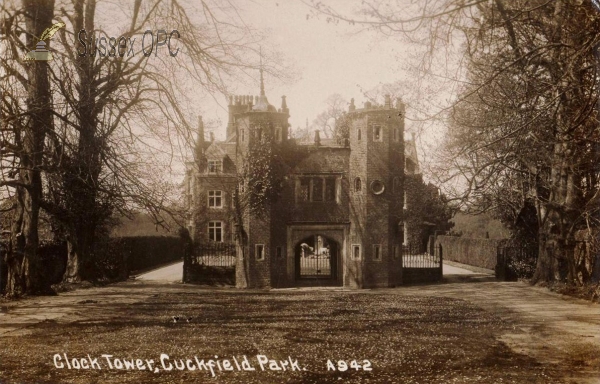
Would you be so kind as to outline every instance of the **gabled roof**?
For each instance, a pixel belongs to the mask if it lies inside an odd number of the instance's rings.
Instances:
[[[231,142],[231,141],[227,142],[220,143],[222,149],[231,160],[235,160],[236,156],[236,145],[237,147],[236,141]]]
[[[349,158],[350,152],[349,148],[333,147],[307,147],[304,158],[292,168],[292,173],[300,174],[321,173],[342,173],[347,172],[349,165]]]
[[[209,159],[221,159],[225,158],[228,154],[227,153],[224,149],[223,147],[224,143],[220,142],[213,142],[207,149],[205,153],[206,157]]]
[[[207,159],[222,160],[227,157],[234,162],[236,158],[236,142],[234,141],[221,142],[221,141],[218,142],[214,141],[208,148],[205,153]]]

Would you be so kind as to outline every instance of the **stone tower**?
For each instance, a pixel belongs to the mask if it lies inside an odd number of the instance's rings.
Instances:
[[[392,286],[400,285],[402,280],[402,268],[401,263],[403,190],[404,168],[404,105],[399,98],[393,108],[390,96],[386,94],[384,106],[376,106],[367,101],[362,109],[356,109],[353,99],[349,109],[350,126],[349,139],[350,145],[349,174],[350,192],[350,216],[351,221],[348,257],[346,261],[346,280],[344,285],[359,287]]]
[[[282,99],[281,109],[277,109],[268,102],[264,89],[263,72],[261,67],[260,74],[260,95],[253,98],[249,96],[237,96],[230,99],[230,121],[228,125],[228,136],[235,134],[237,145],[236,166],[239,172],[244,172],[245,165],[254,148],[269,146],[275,147],[285,145],[288,139],[288,125],[289,112],[284,95]],[[237,266],[244,262],[245,268],[236,268],[236,286],[241,287],[271,287],[271,265],[275,251],[272,246],[273,229],[274,225],[270,207],[262,214],[258,215],[250,212],[248,206],[245,206],[243,214],[246,237],[244,254],[245,258],[238,254]],[[247,196],[250,192],[247,183],[238,186]]]

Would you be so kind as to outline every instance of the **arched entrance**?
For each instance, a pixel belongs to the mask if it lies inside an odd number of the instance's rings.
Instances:
[[[296,280],[310,280],[317,281],[322,280],[323,283],[332,282],[336,281],[338,277],[338,262],[340,255],[340,245],[334,240],[324,235],[316,234],[305,238],[298,242],[294,248],[295,254],[295,262]]]

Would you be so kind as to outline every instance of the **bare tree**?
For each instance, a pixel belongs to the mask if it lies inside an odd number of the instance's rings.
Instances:
[[[224,91],[223,77],[237,68],[243,69],[246,65],[243,59],[245,48],[240,44],[244,39],[233,42],[240,30],[232,31],[229,22],[222,22],[207,3],[202,3],[200,9],[204,22],[196,26],[189,17],[190,7],[177,1],[158,0],[143,6],[139,0],[134,5],[132,19],[128,21],[123,36],[146,38],[146,32],[165,20],[176,30],[177,50],[183,52],[175,55],[171,46],[159,58],[158,43],[153,56],[144,45],[130,57],[116,60],[110,57],[74,57],[72,51],[66,50],[68,61],[79,65],[61,67],[55,76],[57,83],[64,88],[65,102],[74,112],[76,124],[66,128],[77,129],[77,142],[72,145],[73,151],[64,151],[65,145],[61,142],[60,153],[54,157],[57,168],[71,170],[62,174],[58,182],[58,190],[64,193],[48,205],[48,209],[61,215],[68,234],[69,262],[65,277],[69,281],[93,278],[93,272],[90,268],[95,232],[113,209],[124,210],[134,205],[147,209],[159,223],[170,202],[169,195],[175,189],[163,178],[155,178],[156,170],[149,169],[131,153],[143,153],[158,147],[167,148],[167,154],[172,154],[178,149],[174,139],[191,137],[193,130],[184,109],[189,82],[203,90]],[[103,35],[95,20],[99,14],[94,0],[74,1],[72,12],[63,10],[65,17],[69,17],[75,31],[96,31],[91,37]],[[163,31],[163,39],[173,39],[174,32]],[[61,40],[67,47],[69,40],[63,33]],[[65,78],[74,78],[73,86],[69,87],[70,82],[63,82]],[[160,39],[160,32],[156,32],[156,40]]]
[[[339,94],[332,94],[325,100],[326,108],[323,112],[319,113],[312,124],[317,127],[329,138],[334,137],[335,135],[338,119],[343,115],[347,107],[348,102]]]
[[[194,131],[188,122],[192,114],[193,93],[223,92],[225,81],[237,77],[252,65],[245,63],[246,52],[250,52],[257,36],[236,17],[234,8],[227,14],[225,6],[214,7],[205,1],[196,7],[173,0],[156,0],[145,4],[138,0],[117,10],[94,0],[66,0],[56,4],[57,16],[67,24],[53,40],[53,62],[42,63],[48,89],[53,89],[53,103],[36,101],[28,109],[48,119],[48,126],[38,125],[34,132],[44,134],[35,138],[35,162],[28,164],[21,138],[29,131],[24,122],[29,110],[18,102],[23,89],[32,89],[32,82],[22,75],[14,58],[26,54],[36,40],[27,45],[19,43],[20,33],[46,28],[53,23],[52,13],[40,23],[14,31],[10,28],[26,15],[15,7],[3,7],[3,32],[9,33],[12,57],[2,61],[3,81],[14,86],[3,102],[3,113],[8,123],[3,128],[3,168],[6,172],[1,184],[22,194],[33,188],[20,185],[25,176],[15,180],[9,178],[13,172],[38,172],[29,177],[36,182],[34,210],[41,206],[59,222],[69,248],[66,282],[94,278],[93,251],[98,232],[115,211],[126,212],[134,208],[145,208],[161,224],[161,215],[176,213],[168,210],[177,190],[167,171],[178,151],[191,141]],[[109,15],[121,28],[108,28],[98,20]],[[153,45],[148,44],[147,29],[153,32]],[[166,21],[174,31],[160,31]],[[5,156],[6,147],[14,161]],[[41,117],[30,120],[40,125]],[[37,220],[35,211],[28,222]],[[48,2],[48,9],[54,9],[54,2]],[[121,36],[125,44],[124,49],[119,46]],[[132,15],[130,19],[122,19],[123,14]],[[31,247],[36,248],[35,238]]]
[[[600,137],[596,105],[599,99],[596,51],[600,40],[591,30],[598,27],[600,19],[591,4],[579,5],[558,1],[551,4],[539,3],[534,13],[530,11],[531,3],[496,3],[479,10],[482,16],[471,31],[467,31],[470,85],[463,87],[463,99],[456,104],[452,116],[453,129],[447,147],[453,159],[452,163],[470,185],[464,198],[475,209],[511,212],[513,223],[524,216],[528,206],[535,206],[535,226],[539,228],[538,237],[539,253],[534,281],[567,280],[576,284],[589,280],[589,266],[577,260],[574,254],[576,231],[599,226],[598,200],[600,173],[597,164],[599,154],[595,145]]]
[[[11,188],[5,194],[14,195],[14,200],[10,240],[6,257],[8,276],[6,291],[9,295],[18,295],[26,293],[37,293],[44,289],[40,284],[39,258],[37,254],[38,242],[38,221],[43,192],[42,178],[44,141],[48,132],[52,130],[52,106],[51,89],[48,76],[48,68],[45,62],[21,62],[21,56],[34,49],[43,33],[52,23],[54,12],[54,1],[42,1],[22,0],[22,8],[17,10],[15,4],[7,4],[0,9],[3,13],[1,35],[7,42],[2,60],[1,82],[3,86],[1,114],[3,124],[0,129],[1,173],[0,186]]]
[[[539,256],[534,281],[566,279],[572,282],[586,280],[588,274],[574,257],[575,231],[585,228],[599,227],[598,204],[600,193],[598,162],[598,76],[597,69],[600,15],[593,2],[543,1],[462,1],[444,0],[409,4],[399,13],[399,7],[377,0],[365,1],[359,15],[349,15],[322,3],[310,3],[316,15],[326,15],[329,21],[344,21],[374,28],[390,36],[399,36],[424,43],[427,47],[420,64],[426,74],[441,56],[453,65],[446,67],[445,75],[454,77],[460,83],[460,96],[449,111],[451,129],[442,164],[441,179],[454,190],[454,198],[475,211],[496,210],[510,207],[516,218],[529,202],[535,206],[538,224]]]

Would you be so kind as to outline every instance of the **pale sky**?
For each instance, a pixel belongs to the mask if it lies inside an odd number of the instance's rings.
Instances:
[[[286,62],[293,67],[296,74],[294,80],[284,83],[273,76],[265,75],[265,89],[269,102],[279,109],[281,102],[281,96],[286,94],[292,128],[305,127],[307,118],[310,125],[319,113],[326,109],[326,99],[336,92],[348,101],[354,97],[356,107],[361,108],[366,100],[364,93],[375,89],[381,103],[385,93],[402,97],[406,105],[406,138],[410,138],[410,132],[416,132],[418,153],[424,175],[427,180],[431,167],[435,168],[435,155],[446,132],[443,120],[422,119],[433,115],[449,105],[457,83],[445,76],[450,60],[447,52],[438,52],[433,59],[440,62],[429,70],[437,72],[437,76],[425,75],[417,69],[426,47],[410,43],[398,35],[385,36],[379,32],[345,22],[327,23],[325,16],[316,17],[301,0],[240,0],[234,3],[242,20],[250,26],[265,32],[264,49],[278,51]],[[227,120],[227,108],[225,102],[208,101],[201,110],[206,121],[220,119],[219,129],[215,131],[216,139],[224,139]],[[361,6],[361,0],[322,0],[335,9],[350,15]],[[259,75],[257,72],[254,85],[228,85],[236,94],[255,95],[259,93]]]
[[[248,24],[258,29],[266,30],[268,37],[264,44],[274,44],[275,49],[281,52],[286,60],[293,65],[299,76],[291,83],[283,84],[278,80],[269,76],[265,76],[265,90],[270,103],[279,108],[281,103],[281,96],[286,94],[292,128],[304,127],[307,117],[310,124],[318,114],[326,108],[325,101],[330,94],[339,93],[346,99],[354,98],[358,108],[362,107],[364,99],[361,90],[369,90],[379,85],[406,79],[407,74],[402,71],[402,62],[398,60],[398,55],[402,53],[402,45],[384,38],[373,31],[364,31],[357,34],[358,28],[350,26],[346,23],[333,24],[327,23],[323,17],[319,19],[312,18],[306,19],[310,9],[298,0],[261,0],[254,2],[245,1],[239,3],[240,16]],[[204,113],[208,119],[220,118],[222,122],[217,138],[223,138],[227,117],[224,105],[218,107],[216,103],[211,107],[206,107]],[[258,94],[258,73],[255,89],[248,89],[247,85],[235,90],[240,94]],[[349,9],[353,1],[338,1],[340,9]]]
[[[384,92],[403,97],[407,107],[406,131],[418,131],[417,147],[423,168],[426,153],[435,153],[425,149],[439,141],[441,129],[437,127],[423,129],[425,125],[414,122],[418,111],[424,112],[423,104],[437,95],[440,87],[415,83],[420,74],[414,72],[414,64],[419,58],[419,48],[403,41],[401,36],[387,37],[373,30],[366,30],[361,26],[353,26],[346,22],[328,23],[323,15],[317,16],[300,0],[229,0],[239,15],[238,20],[226,1],[216,0],[208,4],[218,9],[223,4],[222,22],[237,24],[242,21],[266,37],[260,44],[263,50],[267,67],[273,67],[273,57],[281,58],[283,67],[292,67],[293,78],[284,80],[265,72],[265,89],[269,102],[279,109],[281,102],[281,96],[285,94],[290,112],[290,122],[292,129],[305,126],[307,119],[310,125],[321,111],[326,109],[326,99],[335,92],[348,101],[354,97],[356,107],[361,108],[366,100],[364,93],[377,89],[381,104]],[[197,84],[183,80],[181,84],[190,98],[191,105],[185,106],[189,120],[193,125],[198,115],[202,116],[208,128],[218,126],[214,132],[217,140],[224,140],[228,116],[225,95],[197,91]],[[115,18],[131,13],[131,4],[105,2],[106,7],[99,15],[99,23],[116,35],[122,25],[114,22]],[[259,95],[259,74],[256,70],[251,79],[241,76],[243,83],[230,83],[224,84],[232,94]],[[361,5],[361,0],[322,0],[337,10],[352,15]],[[171,165],[178,176],[183,173],[183,164],[192,153],[189,144]],[[202,19],[201,5],[190,0],[188,17]],[[168,21],[158,20],[155,29],[169,29]],[[255,66],[259,60],[259,54],[248,58],[250,65]],[[155,144],[156,152],[161,152],[163,143]],[[139,43],[143,36],[138,36]]]

